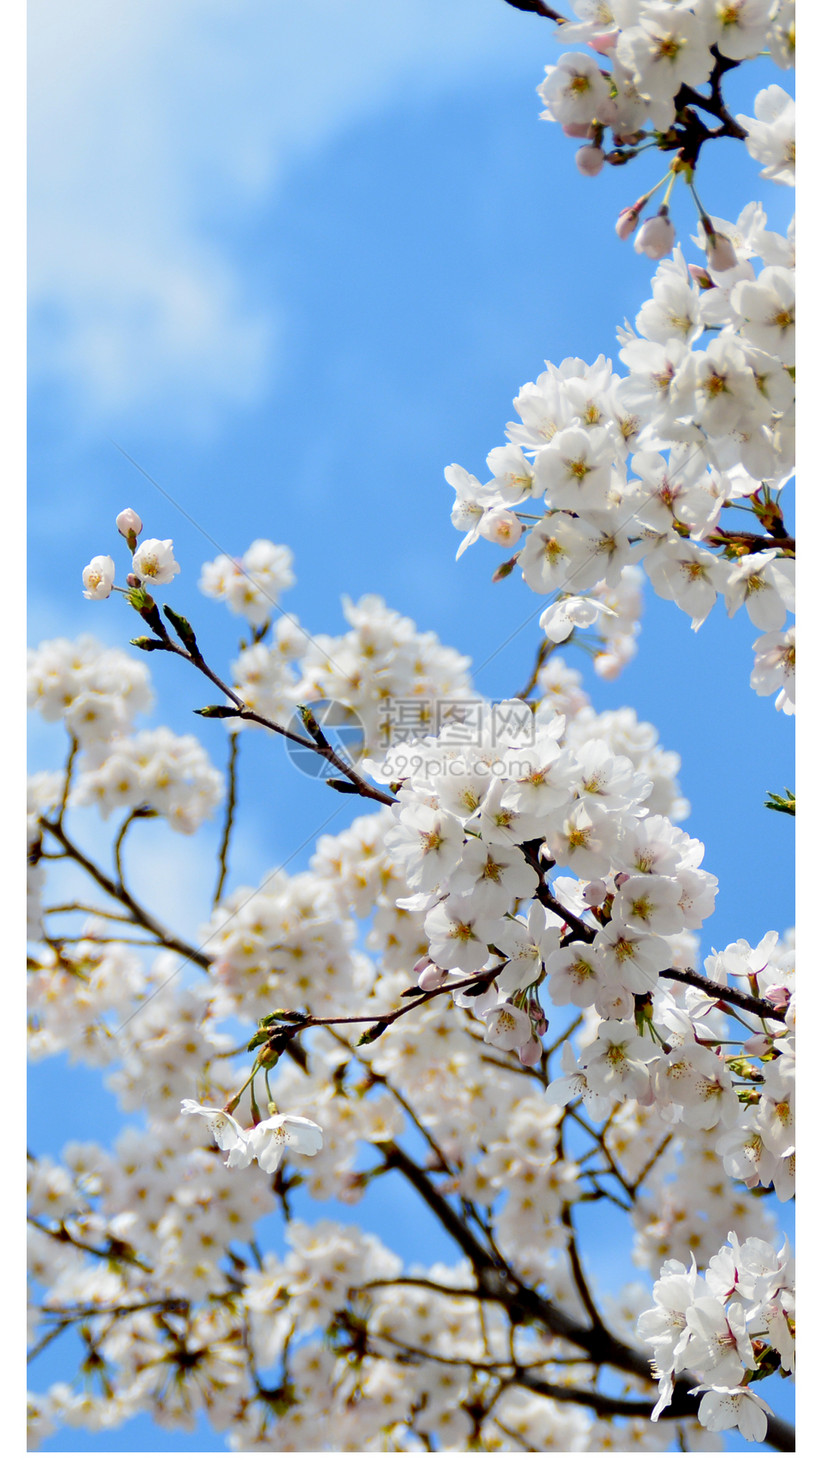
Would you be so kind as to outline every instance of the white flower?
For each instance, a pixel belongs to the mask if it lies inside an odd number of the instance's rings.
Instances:
[[[599,1024],[596,1041],[581,1053],[580,1063],[585,1072],[588,1084],[595,1091],[610,1098],[640,1098],[649,1086],[649,1071],[646,1063],[658,1056],[658,1047],[649,1039],[638,1036],[633,1021],[605,1021]]]
[[[315,1156],[322,1149],[323,1133],[320,1127],[305,1117],[275,1114],[248,1131],[248,1141],[252,1154],[264,1172],[273,1173],[277,1170],[287,1147],[300,1154],[308,1156]]]
[[[680,899],[680,887],[677,881],[668,877],[648,875],[638,875],[628,879],[620,886],[612,908],[612,920],[616,924],[663,935],[677,934],[683,924],[678,906]]]
[[[229,1152],[225,1165],[229,1167],[247,1167],[253,1158],[253,1152],[249,1143],[248,1135],[231,1115],[222,1109],[203,1106],[192,1100],[186,1099],[182,1102],[182,1113],[188,1115],[199,1115],[206,1119],[210,1130],[218,1147]]]
[[[768,1426],[767,1414],[771,1414],[771,1408],[752,1390],[747,1387],[700,1387],[691,1388],[693,1393],[706,1392],[698,1408],[698,1421],[711,1432],[737,1427],[747,1440],[761,1443],[765,1438]]]
[[[762,178],[793,186],[795,182],[795,101],[778,84],[772,84],[757,94],[755,101],[755,119],[743,114],[737,114],[737,121],[747,129],[746,147],[751,156],[764,165],[760,173]]]
[[[412,888],[427,891],[433,890],[451,874],[458,864],[462,854],[464,834],[461,822],[449,812],[442,809],[433,809],[413,800],[400,806],[396,823],[385,835],[385,845],[404,871],[408,883]]]
[[[95,600],[105,599],[110,595],[115,577],[115,568],[113,559],[105,555],[98,555],[83,569],[84,598]]]
[[[716,19],[718,25],[717,44],[721,54],[735,61],[756,56],[765,49],[767,30],[772,7],[771,0],[722,0],[699,0],[696,12],[712,25]]]
[[[573,512],[596,510],[606,505],[606,494],[612,480],[613,449],[608,432],[600,427],[587,430],[574,426],[558,432],[547,448],[537,454],[535,465],[552,505]]]
[[[450,890],[453,895],[469,895],[489,912],[503,914],[509,910],[515,899],[533,898],[538,884],[538,875],[524,860],[519,849],[496,844],[489,845],[478,838],[468,837],[461,853],[460,865],[454,874],[450,863],[447,871],[451,874]]]
[[[795,675],[796,659],[795,626],[781,633],[770,632],[757,639],[753,646],[756,656],[750,684],[760,696],[767,696],[783,685],[776,701],[776,707],[787,714],[795,713]]]
[[[530,985],[540,977],[542,969],[542,960],[557,948],[560,938],[560,928],[547,925],[547,916],[543,905],[535,901],[530,907],[526,927],[520,919],[504,919],[493,932],[492,943],[502,950],[508,959],[497,980],[500,990],[512,993]]]
[[[226,601],[231,611],[236,615],[245,616],[252,626],[258,627],[268,619],[271,607],[278,604],[279,596],[295,582],[292,567],[292,551],[286,546],[279,546],[269,540],[261,538],[254,541],[239,561],[224,554],[203,565],[199,585],[204,593],[216,599]]]
[[[485,486],[473,475],[457,464],[450,464],[444,471],[445,478],[456,491],[456,498],[451,515],[451,522],[458,531],[466,531],[456,555],[457,560],[465,550],[479,538],[479,523],[485,514],[501,507],[503,501],[496,490],[495,481]]]
[[[434,963],[444,969],[458,968],[470,974],[480,971],[488,962],[488,944],[495,921],[487,921],[473,899],[452,897],[434,907],[427,916],[424,925],[429,942],[429,953]]]
[[[565,1105],[575,1098],[581,1098],[586,1110],[593,1119],[602,1119],[610,1113],[611,1105],[609,1097],[600,1093],[588,1082],[587,1075],[578,1067],[570,1043],[563,1043],[561,1064],[562,1076],[552,1079],[544,1095],[545,1102],[550,1105]]]
[[[574,941],[568,945],[554,950],[544,961],[549,978],[549,988],[550,996],[555,1005],[564,1005],[570,1002],[579,1007],[592,1006],[604,975],[600,960],[596,955],[592,945],[584,942]]]
[[[740,1301],[733,1301],[725,1309],[720,1300],[712,1296],[700,1296],[687,1308],[686,1315],[689,1337],[685,1350],[685,1363],[701,1374],[711,1376],[718,1382],[739,1383],[747,1370],[754,1370],[756,1365],[754,1353],[747,1329],[746,1313]]]
[[[692,618],[692,628],[697,631],[711,611],[725,578],[724,562],[710,552],[699,547],[690,540],[673,535],[657,544],[645,558],[644,566],[657,595],[664,599],[670,599]]]
[[[542,116],[568,126],[587,125],[597,118],[606,122],[611,111],[609,82],[595,62],[586,52],[563,53],[556,66],[547,66],[545,81],[540,84],[538,92],[546,106]]]
[[[617,981],[636,996],[652,992],[656,987],[659,972],[667,962],[668,952],[662,941],[646,933],[640,933],[611,920],[596,936],[594,947],[608,976]]]
[[[750,342],[768,353],[778,357],[786,365],[793,365],[795,354],[795,293],[794,272],[788,267],[773,265],[765,267],[756,281],[742,281],[735,286],[731,295],[731,302],[741,321],[741,332]]]
[[[182,1100],[182,1113],[199,1115],[206,1119],[217,1145],[229,1152],[225,1166],[245,1168],[255,1158],[261,1169],[271,1175],[277,1169],[288,1146],[302,1155],[314,1156],[322,1148],[323,1132],[318,1125],[304,1117],[276,1114],[245,1131],[227,1111],[200,1105],[194,1100]]]
[[[680,1370],[684,1364],[683,1353],[686,1343],[686,1311],[698,1295],[705,1292],[704,1280],[698,1275],[693,1254],[689,1269],[677,1260],[668,1260],[662,1265],[659,1278],[653,1286],[654,1307],[640,1314],[637,1324],[637,1334],[653,1347],[653,1364],[660,1371]]]
[[[492,483],[488,485],[488,491],[494,489],[503,500],[506,507],[511,507],[526,499],[541,496],[544,490],[543,482],[536,474],[536,470],[518,446],[508,445],[491,450],[487,457],[487,464],[494,476]]]
[[[726,947],[722,953],[724,967],[729,974],[737,976],[755,975],[766,967],[773,954],[779,938],[778,932],[769,930],[756,947],[751,947],[748,941],[741,939]]]
[[[682,1118],[689,1128],[712,1129],[720,1123],[730,1127],[737,1119],[740,1111],[729,1073],[722,1059],[704,1044],[690,1043],[659,1057],[655,1066],[655,1092],[660,1105],[682,1105]]]
[[[658,5],[645,9],[638,24],[627,26],[617,42],[617,58],[634,76],[642,94],[650,99],[651,116],[658,127],[664,129],[670,126],[674,117],[673,99],[684,82],[696,87],[708,77],[713,61],[708,48],[716,38],[714,24],[708,25],[702,17],[695,17],[690,11]]]
[[[563,643],[576,626],[585,628],[593,624],[601,614],[611,614],[610,608],[601,602],[587,597],[577,596],[560,599],[544,611],[539,619],[539,623],[549,641],[555,644]]]
[[[132,560],[133,571],[144,584],[168,584],[181,569],[173,557],[173,544],[171,540],[147,539],[137,547]]]
[[[571,593],[592,584],[606,572],[593,569],[589,553],[600,540],[599,529],[587,519],[562,512],[550,513],[533,527],[526,540],[518,564],[523,577],[531,589],[541,594],[547,594],[562,587]]]
[[[506,999],[502,999],[495,1005],[484,1010],[481,1014],[485,1023],[485,1042],[504,1050],[514,1050],[525,1045],[532,1036],[532,1023],[529,1016]]]
[[[754,625],[765,632],[778,631],[786,618],[786,611],[794,609],[794,559],[778,559],[776,551],[763,551],[742,556],[732,567],[726,576],[724,594],[728,615],[732,618],[741,605],[745,605],[750,619]]]

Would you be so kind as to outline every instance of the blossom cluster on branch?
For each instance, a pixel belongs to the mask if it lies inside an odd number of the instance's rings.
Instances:
[[[119,592],[143,624],[134,646],[166,654],[217,690],[197,714],[221,724],[228,753],[224,776],[195,736],[138,727],[153,700],[146,664],[134,656],[57,638],[30,655],[30,706],[47,722],[63,722],[67,760],[32,777],[29,790],[30,1050],[99,1069],[123,1113],[143,1112],[114,1144],[70,1143],[59,1160],[30,1155],[31,1355],[71,1330],[83,1353],[76,1383],[56,1382],[29,1403],[35,1445],[61,1424],[110,1428],[148,1412],[156,1424],[191,1429],[203,1411],[235,1451],[687,1451],[715,1448],[725,1428],[786,1451],[794,1436],[757,1388],[794,1370],[795,1297],[791,1253],[768,1204],[794,1196],[794,937],[771,930],[702,955],[697,930],[713,917],[719,880],[704,867],[704,846],[679,825],[689,813],[677,780],[679,758],[628,708],[596,712],[561,651],[598,625],[595,668],[613,678],[636,650],[642,573],[699,628],[719,599],[760,631],[751,686],[794,712],[794,543],[785,523],[785,490],[793,473],[793,244],[751,203],[735,223],[705,214],[694,191],[698,155],[714,136],[743,141],[768,178],[787,183],[790,110],[771,86],[757,101],[755,120],[726,109],[720,80],[729,69],[767,49],[780,67],[790,66],[794,6],[769,0],[576,0],[576,22],[537,0],[510,1],[558,22],[562,38],[593,53],[566,53],[540,89],[549,116],[583,141],[583,173],[623,164],[646,146],[675,152],[660,223],[635,240],[660,262],[649,298],[620,337],[625,376],[604,357],[552,364],[521,392],[485,484],[454,464],[459,554],[480,537],[511,551],[499,571],[551,597],[530,678],[503,702],[487,702],[467,659],[372,596],[345,603],[342,635],[312,634],[279,600],[293,585],[292,552],[263,536],[240,559],[221,555],[201,570],[200,592],[249,622],[228,680],[204,654],[191,619],[154,597],[181,573],[171,540],[141,539],[142,519],[127,508],[116,520],[132,569],[120,588],[110,555],[93,557],[82,582],[91,602]],[[250,725],[282,742],[304,786],[320,782],[371,805],[337,836],[322,836],[306,869],[279,868],[227,889],[241,737]],[[125,866],[136,822],[193,835],[222,808],[215,886],[194,940],[136,897]],[[372,1186],[401,1186],[419,1208],[418,1259],[406,1262],[378,1236],[329,1216],[311,1224],[301,1214],[308,1197],[347,1206],[366,1202]],[[628,1228],[636,1266],[650,1279],[601,1297],[582,1237],[583,1214],[595,1205]],[[669,231],[668,194],[678,178],[694,192],[704,264],[689,266]],[[109,864],[77,840],[71,814],[96,805],[102,824],[116,819]],[[447,1235],[453,1262],[425,1257],[424,1228]],[[281,1214],[281,1249],[259,1246],[272,1211]]]

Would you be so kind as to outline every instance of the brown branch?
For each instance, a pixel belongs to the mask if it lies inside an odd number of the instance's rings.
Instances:
[[[218,857],[219,870],[212,905],[212,911],[220,901],[227,876],[227,861],[229,844],[235,816],[237,796],[237,779],[238,735],[230,732],[229,739],[229,755],[227,767],[227,775],[228,781],[224,825]]]
[[[40,825],[61,844],[63,851],[59,856],[71,860],[83,869],[102,890],[127,908],[133,921],[154,936],[160,944],[192,961],[206,971],[210,969],[212,961],[200,951],[168,933],[165,928],[142,908],[123,884],[109,877],[69,839],[61,823],[40,817]]]
[[[249,707],[208,665],[192,637],[190,649],[180,645],[172,640],[163,626],[154,609],[154,615],[148,623],[157,635],[151,650],[166,651],[182,658],[193,666],[228,698],[235,711],[235,717],[257,724],[314,753],[340,772],[360,796],[392,807],[397,797],[385,793],[370,785],[326,742],[315,741],[266,718]]]
[[[567,24],[567,19],[542,0],[505,0],[508,4],[515,8],[525,12],[533,13],[541,17],[555,21],[559,25]]]

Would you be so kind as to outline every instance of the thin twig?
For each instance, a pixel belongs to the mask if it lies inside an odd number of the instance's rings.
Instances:
[[[227,767],[227,792],[223,832],[218,857],[219,872],[212,904],[212,912],[220,901],[227,876],[227,857],[235,815],[237,798],[237,784],[238,734],[231,732],[229,736],[229,755]]]

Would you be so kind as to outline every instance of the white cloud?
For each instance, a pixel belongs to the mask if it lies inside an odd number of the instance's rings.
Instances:
[[[227,226],[240,225],[269,201],[284,173],[339,132],[405,95],[433,94],[475,74],[513,62],[539,33],[534,18],[516,14],[495,0],[277,0],[144,0],[126,5],[105,0],[37,0],[30,6],[29,87],[31,368],[35,379],[66,395],[75,417],[94,422],[147,409],[206,426],[233,404],[252,401],[263,392],[276,366],[275,298],[252,302],[229,243]],[[540,33],[547,48],[552,29],[546,24]]]

